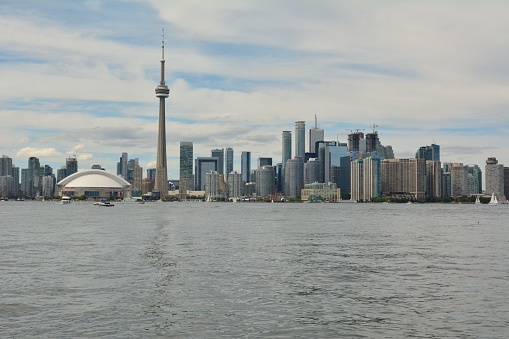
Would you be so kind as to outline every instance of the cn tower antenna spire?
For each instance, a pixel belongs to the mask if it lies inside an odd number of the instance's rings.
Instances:
[[[162,29],[162,60],[164,60],[164,26]]]

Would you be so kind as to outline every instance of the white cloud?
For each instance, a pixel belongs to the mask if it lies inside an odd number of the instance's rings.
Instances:
[[[40,158],[49,157],[59,156],[62,154],[59,152],[54,148],[39,148],[25,147],[17,151],[16,156],[19,157],[36,157]]]

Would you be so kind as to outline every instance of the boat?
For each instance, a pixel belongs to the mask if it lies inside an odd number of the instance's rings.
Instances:
[[[68,196],[64,196],[66,195],[62,196],[61,200],[61,204],[69,204],[71,202],[71,198]]]
[[[479,197],[480,196],[476,196],[475,204],[481,204]]]
[[[495,195],[493,191],[490,202],[489,201],[488,205],[497,205],[498,203],[497,197]]]
[[[102,201],[96,202],[93,204],[96,206],[111,207],[115,206],[114,205],[110,203],[110,202],[105,199],[100,200]]]

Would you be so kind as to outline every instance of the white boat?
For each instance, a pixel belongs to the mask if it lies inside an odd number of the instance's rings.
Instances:
[[[110,202],[105,199],[100,200],[102,201],[96,202],[93,204],[96,206],[111,207],[115,206],[114,205],[110,203]]]
[[[490,202],[489,201],[489,205],[497,205],[498,203],[497,197],[493,194],[495,193],[493,191]]]
[[[61,204],[69,204],[71,202],[71,198],[68,196],[64,196],[66,195],[62,196],[61,200]]]
[[[475,202],[475,204],[481,204],[479,197],[480,196],[477,196]]]

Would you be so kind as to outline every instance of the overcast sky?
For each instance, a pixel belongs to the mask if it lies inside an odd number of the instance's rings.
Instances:
[[[294,121],[306,120],[306,130],[314,125],[315,113],[327,139],[345,141],[349,130],[364,129],[367,133],[376,123],[382,145],[392,145],[397,158],[413,157],[418,147],[435,143],[441,145],[442,161],[484,165],[487,157],[494,156],[502,163],[509,166],[509,1],[298,1],[189,1],[22,1],[0,1],[0,153],[10,156],[17,167],[26,168],[30,155],[57,169],[64,165],[66,156],[77,154],[81,170],[97,163],[114,172],[122,151],[138,158],[143,169],[155,166],[157,139],[158,102],[154,90],[159,81],[161,50],[161,28],[165,28],[166,81],[171,91],[166,103],[169,178],[178,178],[179,141],[194,141],[194,156],[210,156],[210,149],[232,147],[235,152],[235,169],[240,171],[240,152],[251,151],[254,163],[259,156],[274,157],[274,163],[281,162],[281,130],[294,130]]]

